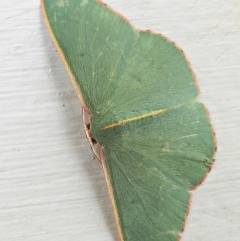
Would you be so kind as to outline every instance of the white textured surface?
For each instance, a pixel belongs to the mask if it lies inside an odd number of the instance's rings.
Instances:
[[[107,241],[118,240],[111,208],[101,165],[95,160],[85,137],[81,117],[81,106],[64,67],[52,43],[43,21],[38,0],[14,0],[10,1],[2,0],[0,4],[0,171],[0,240],[35,241],[49,240],[66,241],[70,240]],[[193,205],[182,241],[238,241],[240,234],[240,97],[240,0],[220,0],[216,1],[202,0],[181,1],[177,0],[105,0],[111,6],[125,15],[139,28],[147,28],[164,33],[184,49],[196,72],[201,90],[201,97],[209,109],[217,135],[218,145],[217,161],[208,178],[194,194]]]

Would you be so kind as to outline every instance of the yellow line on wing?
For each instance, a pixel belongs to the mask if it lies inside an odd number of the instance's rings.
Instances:
[[[141,115],[142,116],[139,116],[127,119],[118,121],[119,122],[116,122],[105,127],[102,129],[108,129],[113,128],[117,126],[124,125],[130,122],[137,121],[141,119],[142,119],[153,116],[158,115],[166,111],[168,109],[162,109],[154,111],[153,111],[149,113]]]

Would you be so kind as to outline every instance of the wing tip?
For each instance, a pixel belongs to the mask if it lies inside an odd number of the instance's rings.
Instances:
[[[212,133],[213,142],[213,146],[212,155],[210,159],[211,161],[208,166],[208,170],[207,171],[200,181],[193,187],[189,190],[195,190],[205,181],[208,176],[208,175],[212,169],[216,161],[216,158],[215,158],[218,147],[217,146],[217,140],[216,133],[213,126],[212,122],[212,118],[211,118],[209,110],[208,110],[204,104],[203,105],[203,106],[206,112],[209,122]]]

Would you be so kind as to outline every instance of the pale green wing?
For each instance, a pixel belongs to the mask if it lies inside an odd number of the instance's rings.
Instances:
[[[104,145],[104,152],[106,171],[113,195],[114,205],[117,212],[118,221],[124,241],[135,241],[139,240],[144,241],[177,241],[180,234],[183,228],[189,207],[190,194],[188,190],[194,187],[202,181],[210,169],[213,161],[214,147],[214,142],[210,124],[203,105],[199,103],[196,103],[169,110],[157,116],[144,119],[111,129],[107,130],[108,136]]]
[[[146,32],[142,32],[135,29],[121,17],[106,7],[99,3],[92,0],[44,0],[45,12],[49,26],[54,37],[74,78],[76,84],[79,88],[85,103],[93,116],[96,129],[100,129],[112,123],[124,118],[131,118],[142,114],[180,104],[186,101],[193,99],[197,96],[197,90],[192,72],[181,51],[172,43],[162,36]]]

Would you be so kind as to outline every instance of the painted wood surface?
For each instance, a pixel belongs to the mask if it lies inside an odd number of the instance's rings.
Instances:
[[[1,1],[0,56],[1,67],[0,78],[0,240],[87,240],[112,241],[118,240],[114,219],[101,165],[94,157],[85,136],[81,118],[81,106],[64,67],[52,43],[42,18],[39,1]],[[201,98],[208,107],[217,134],[218,146],[217,161],[206,181],[194,193],[193,204],[182,241],[199,241],[212,240],[235,241],[239,240],[240,188],[239,140],[240,132],[240,71],[240,3],[236,0],[226,1],[222,0],[210,2],[206,0],[186,1],[176,1],[138,0],[128,1],[106,0],[106,2],[133,22],[138,28],[149,29],[160,32],[175,41],[186,53],[197,75],[201,92]]]

